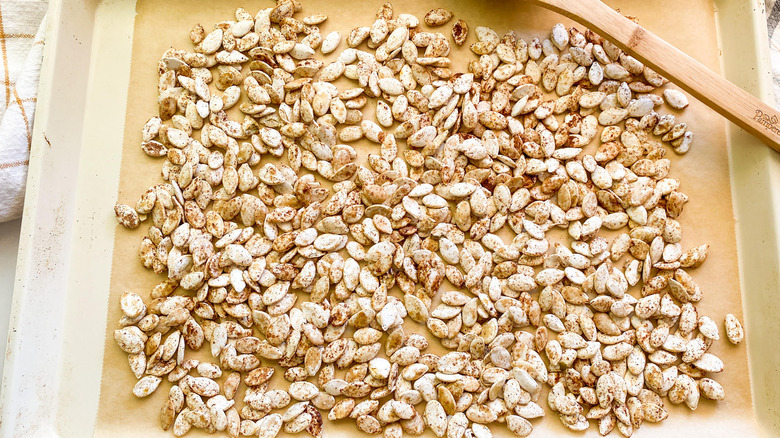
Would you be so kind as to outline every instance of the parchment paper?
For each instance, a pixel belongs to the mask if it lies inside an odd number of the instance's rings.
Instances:
[[[724,337],[722,318],[729,312],[743,318],[737,262],[734,221],[725,136],[726,121],[694,99],[680,117],[696,135],[695,144],[687,155],[678,158],[670,149],[667,155],[672,161],[671,176],[681,180],[681,190],[691,197],[681,218],[684,250],[706,242],[711,245],[709,258],[701,268],[689,271],[705,293],[698,309],[716,320]],[[148,157],[140,149],[140,129],[148,118],[156,113],[157,62],[166,48],[190,49],[189,30],[198,21],[207,29],[224,20],[233,20],[235,7],[243,7],[253,14],[260,8],[271,7],[271,1],[138,0],[133,46],[131,79],[125,127],[119,201],[133,205],[146,188],[162,181],[160,173],[161,160]],[[129,368],[126,355],[113,342],[113,333],[120,315],[118,299],[123,291],[133,291],[147,298],[152,287],[164,278],[142,267],[137,257],[137,249],[148,225],[148,221],[135,231],[117,230],[115,240],[99,412],[97,416],[96,436],[127,437],[155,437],[172,436],[159,428],[158,414],[170,386],[165,379],[155,394],[142,401],[134,397],[131,390],[136,381]],[[733,347],[723,339],[710,349],[724,360],[726,371],[714,377],[726,387],[727,399],[716,404],[703,398],[696,412],[666,403],[671,416],[659,425],[645,423],[636,436],[688,437],[693,436],[755,436],[751,399],[746,346]],[[607,2],[625,14],[638,16],[641,24],[716,71],[720,69],[713,5],[708,0],[614,1]],[[453,71],[465,71],[465,63],[474,56],[466,47],[475,40],[474,29],[481,25],[490,26],[500,34],[512,29],[521,37],[546,36],[555,22],[572,23],[559,15],[519,2],[438,0],[434,2],[394,0],[395,11],[416,14],[421,19],[432,7],[445,7],[455,12],[454,20],[437,30],[449,35],[455,19],[465,18],[471,30],[467,43],[460,50],[453,43]],[[344,39],[352,27],[370,25],[382,0],[358,1],[301,0],[304,8],[300,16],[323,12],[330,18],[320,26],[323,36],[333,30],[341,31],[343,38],[338,50],[327,58],[332,59],[346,47]],[[569,433],[549,410],[545,419],[534,420],[534,436],[541,437]],[[345,436],[356,431],[353,420],[343,420],[335,424],[325,421],[325,436]],[[490,426],[496,436],[511,436],[503,424]],[[276,387],[287,388],[278,371],[274,380]],[[412,324],[406,330],[427,333],[426,328]],[[599,436],[593,424],[585,436]],[[204,432],[193,430],[186,436],[208,436]],[[365,147],[366,143],[357,143],[356,148]]]

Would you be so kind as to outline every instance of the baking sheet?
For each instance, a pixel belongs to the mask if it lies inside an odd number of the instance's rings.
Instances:
[[[682,218],[684,250],[702,243],[711,243],[710,256],[704,265],[691,273],[702,288],[705,296],[697,308],[720,323],[725,313],[733,312],[742,320],[742,307],[736,253],[736,244],[724,120],[698,102],[691,100],[691,106],[680,116],[696,134],[696,140],[691,152],[681,158],[668,151],[673,164],[670,175],[681,180],[681,190],[691,197]],[[140,127],[156,110],[156,65],[161,53],[169,47],[189,48],[188,31],[194,23],[200,22],[208,29],[216,22],[232,19],[235,7],[240,6],[253,13],[260,8],[269,6],[269,2],[251,1],[241,3],[176,0],[162,3],[149,0],[139,0],[137,4],[131,68],[118,201],[132,205],[145,188],[161,181],[159,171],[162,161],[150,158],[140,150]],[[139,401],[130,392],[136,380],[127,366],[126,354],[114,346],[113,333],[120,315],[118,299],[122,292],[130,290],[145,296],[162,277],[142,268],[135,253],[148,223],[135,232],[117,228],[115,236],[100,403],[95,432],[95,436],[170,436],[159,429],[157,415],[170,385],[165,381],[154,395]],[[638,436],[648,436],[662,431],[667,436],[722,436],[728,433],[744,433],[754,426],[745,346],[733,347],[723,340],[711,348],[727,365],[727,369],[715,378],[725,386],[728,398],[717,404],[703,400],[695,413],[669,404],[670,417],[659,426],[644,424]],[[713,4],[708,1],[696,0],[684,2],[609,2],[623,13],[640,17],[641,24],[715,70],[720,69]],[[546,35],[553,23],[568,21],[552,13],[516,2],[509,3],[441,1],[434,4],[409,1],[394,1],[395,11],[413,13],[421,18],[431,7],[440,6],[453,10],[456,18],[465,18],[471,29],[470,44],[476,25],[488,25],[501,34],[511,29],[521,36]],[[326,13],[330,19],[320,26],[323,35],[338,29],[344,37],[354,25],[370,25],[381,2],[356,2],[346,9],[341,3],[312,0],[303,2],[303,14]],[[548,415],[545,419],[533,421],[537,435],[564,430],[558,419]],[[353,421],[343,421],[334,425],[326,423],[327,434],[354,432]],[[455,61],[454,71],[473,55],[465,47],[450,54]],[[493,425],[493,432],[509,434],[502,425]],[[586,436],[598,435],[592,426]],[[448,33],[450,25],[437,29]],[[201,436],[193,431],[187,436]],[[338,52],[346,46],[343,40]]]

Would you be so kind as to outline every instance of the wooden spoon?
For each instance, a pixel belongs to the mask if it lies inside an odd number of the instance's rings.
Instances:
[[[722,77],[644,28],[638,25],[598,0],[526,0],[538,5],[561,14],[608,38],[620,48],[670,80],[696,98],[735,124],[754,135],[775,151],[780,152],[780,113],[755,97]]]

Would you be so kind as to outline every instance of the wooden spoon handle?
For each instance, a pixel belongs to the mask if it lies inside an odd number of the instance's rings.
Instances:
[[[577,21],[610,40],[627,53],[633,56],[660,74],[666,77],[693,96],[735,124],[754,135],[775,151],[780,152],[780,113],[776,110],[712,71],[697,61],[644,28],[638,25],[598,0],[531,0],[532,2]]]

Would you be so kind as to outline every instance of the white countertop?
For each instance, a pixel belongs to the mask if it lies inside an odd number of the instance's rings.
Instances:
[[[7,342],[8,326],[13,293],[17,255],[20,234],[21,218],[10,222],[0,223],[0,335],[0,352],[5,352]],[[2,376],[5,354],[0,354],[0,378]]]

